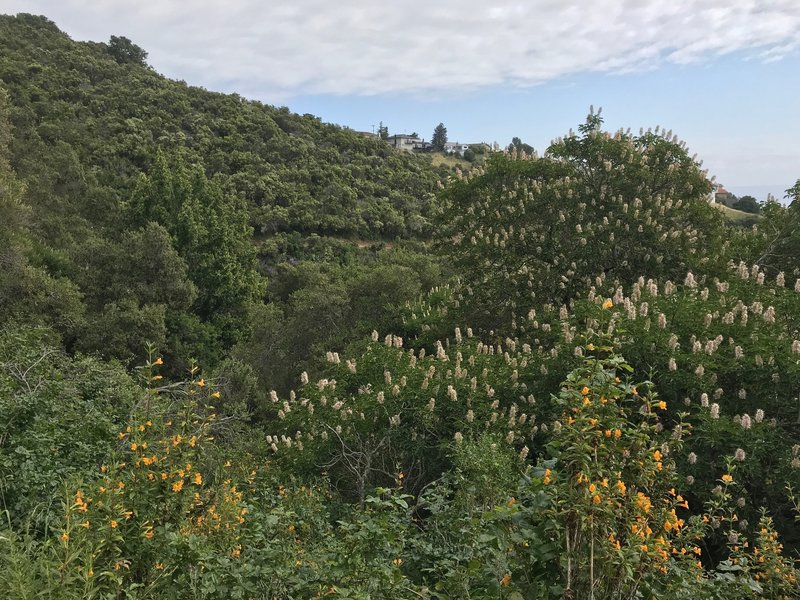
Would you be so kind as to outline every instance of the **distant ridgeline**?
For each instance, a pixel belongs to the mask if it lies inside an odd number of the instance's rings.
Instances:
[[[429,204],[437,183],[446,172],[433,170],[429,160],[393,150],[385,143],[324,122],[313,116],[292,114],[286,107],[276,108],[237,96],[215,93],[165,78],[146,65],[146,52],[125,38],[112,37],[109,43],[75,42],[43,16],[0,16],[0,85],[8,92],[14,139],[11,150],[11,165],[28,187],[34,207],[66,219],[81,217],[110,226],[130,197],[140,173],[149,173],[159,151],[187,165],[201,165],[210,179],[216,177],[223,190],[245,199],[249,209],[249,220],[257,235],[279,232],[295,232],[365,238],[424,237],[429,234]]]

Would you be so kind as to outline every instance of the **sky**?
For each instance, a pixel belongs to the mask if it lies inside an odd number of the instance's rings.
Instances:
[[[149,52],[148,62],[161,74],[212,90],[235,93],[359,130],[370,131],[383,121],[392,133],[417,133],[428,140],[439,121],[445,124],[450,141],[508,143],[515,135],[539,150],[583,121],[591,105],[602,108],[608,129],[662,127],[673,131],[701,158],[710,175],[738,195],[751,194],[762,200],[768,192],[780,196],[800,175],[800,0],[334,0],[0,0],[1,13],[27,12],[46,15],[75,40],[107,41],[112,34],[128,37]]]

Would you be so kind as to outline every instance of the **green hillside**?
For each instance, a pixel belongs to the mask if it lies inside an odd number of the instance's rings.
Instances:
[[[145,340],[156,344],[179,364],[189,355],[213,365],[249,331],[249,311],[267,299],[282,323],[292,321],[293,305],[306,293],[315,297],[304,309],[321,314],[334,309],[326,335],[348,336],[362,313],[355,313],[351,292],[368,299],[370,290],[401,302],[434,282],[438,268],[415,249],[430,236],[433,192],[449,169],[431,167],[431,160],[391,149],[386,143],[319,120],[233,95],[215,93],[165,78],[145,64],[146,52],[122,37],[103,43],[73,41],[44,16],[0,16],[0,120],[8,130],[7,156],[15,186],[16,258],[2,278],[0,298],[7,298],[5,320],[25,321],[47,306],[45,322],[60,334],[68,348],[131,361],[143,358]],[[291,365],[309,353],[308,343],[289,339],[280,364]],[[402,290],[361,289],[369,280],[404,283]],[[304,288],[318,288],[323,282],[336,288],[316,295]],[[381,241],[401,242],[392,254]]]
[[[261,233],[292,231],[371,237],[429,234],[429,201],[439,175],[429,167],[429,161],[390,149],[387,144],[326,123],[311,115],[302,116],[233,95],[215,93],[165,78],[144,64],[140,49],[114,44],[74,42],[46,18],[23,15],[0,17],[0,79],[8,92],[12,103],[11,120],[16,132],[11,161],[21,179],[36,182],[37,194],[72,203],[79,213],[112,217],[131,192],[138,174],[150,170],[157,150],[182,157],[187,163],[203,165],[208,177],[219,175],[226,188],[248,201],[251,224]]]
[[[669,130],[607,131],[598,111],[536,156],[514,151],[473,157],[413,156],[314,118],[170,81],[146,66],[146,52],[123,37],[100,43],[75,43],[44,17],[17,15],[0,22],[0,599],[252,600],[324,598],[357,600],[578,600],[797,599],[800,579],[800,181],[786,192],[790,205],[767,201],[754,228],[707,203],[712,187],[701,164]]]

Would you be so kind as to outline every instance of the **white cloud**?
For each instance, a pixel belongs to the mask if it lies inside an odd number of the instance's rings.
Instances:
[[[620,72],[652,68],[664,63],[690,63],[741,50],[758,60],[774,61],[800,48],[800,2],[796,0],[603,0],[584,1],[542,0],[515,1],[439,0],[181,0],[0,0],[0,10],[7,13],[21,11],[45,14],[76,39],[106,40],[111,34],[128,36],[150,53],[150,62],[160,71],[212,89],[232,91],[268,100],[315,93],[369,95],[373,94],[474,89],[498,84],[533,85],[580,72]]]

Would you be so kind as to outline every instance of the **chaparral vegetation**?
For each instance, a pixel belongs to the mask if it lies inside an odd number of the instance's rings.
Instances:
[[[669,130],[607,132],[597,112],[538,156],[513,145],[464,173],[317,119],[166,79],[146,65],[146,52],[123,37],[100,43],[75,43],[42,16],[0,17],[0,598],[483,599],[789,599],[800,595],[800,182],[787,192],[788,204],[766,203],[756,224],[731,223],[709,200],[711,184],[700,163]]]

